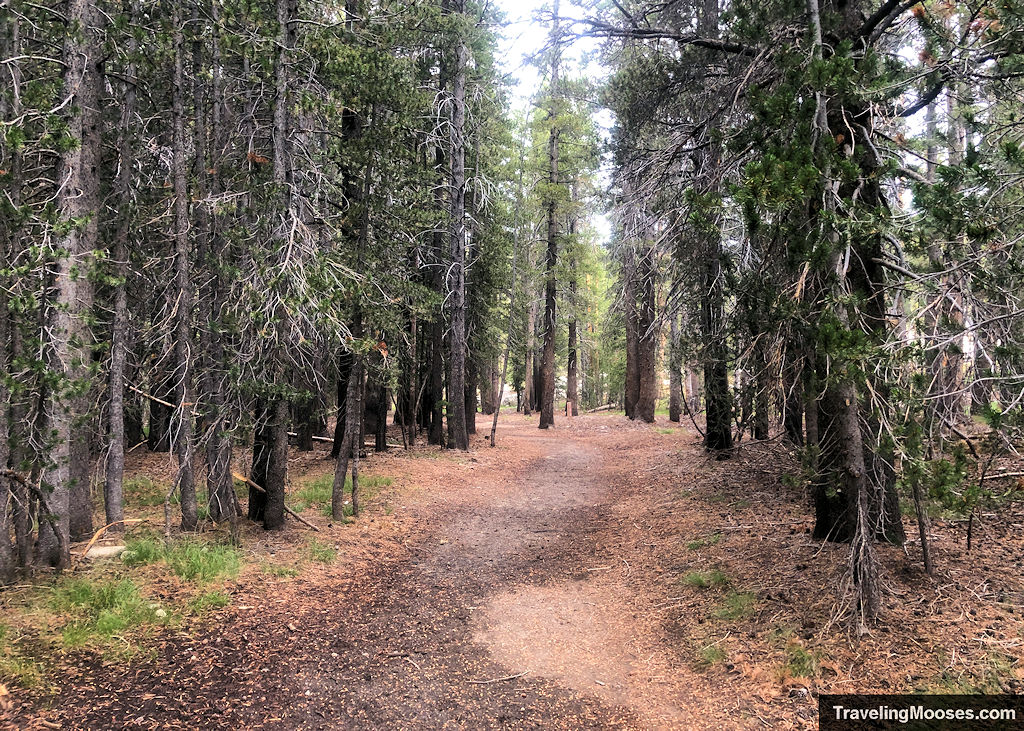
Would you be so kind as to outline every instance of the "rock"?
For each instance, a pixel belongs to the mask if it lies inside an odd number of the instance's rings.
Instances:
[[[126,545],[93,545],[85,555],[85,558],[92,559],[110,558],[120,556],[126,549]]]

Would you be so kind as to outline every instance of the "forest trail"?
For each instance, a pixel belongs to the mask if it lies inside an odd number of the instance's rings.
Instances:
[[[390,555],[348,563],[343,549],[335,568],[275,586],[262,601],[246,601],[246,589],[204,630],[165,643],[156,662],[121,669],[92,667],[75,677],[54,717],[71,727],[216,728],[743,728],[750,724],[736,715],[736,698],[715,690],[712,679],[692,668],[692,651],[667,636],[658,549],[662,536],[651,534],[652,495],[626,486],[626,476],[651,470],[651,453],[665,455],[663,434],[611,417],[583,417],[549,431],[537,430],[533,421],[515,414],[503,420],[498,450],[488,450],[481,439],[469,455],[418,461],[439,487],[398,497],[416,524]],[[670,443],[693,450],[691,435],[676,429]]]

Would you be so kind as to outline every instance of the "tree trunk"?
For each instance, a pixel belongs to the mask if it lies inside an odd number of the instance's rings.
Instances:
[[[176,407],[171,437],[178,460],[176,481],[181,503],[181,528],[185,531],[194,531],[197,527],[197,504],[194,475],[194,441],[192,407],[194,403],[192,363],[193,354],[192,333],[193,298],[192,292],[189,205],[187,177],[184,101],[184,60],[183,21],[180,4],[174,4],[174,68],[172,85],[173,149],[172,169],[173,187],[175,289],[176,293],[174,336],[175,370],[174,374]]]
[[[632,246],[627,246],[624,255],[622,269],[625,330],[625,359],[624,410],[627,418],[635,420],[637,413],[637,405],[640,395],[639,346],[639,328],[637,306],[637,291],[636,287],[637,273],[636,253]]]
[[[273,178],[278,208],[281,218],[274,235],[278,242],[280,256],[284,259],[289,251],[288,238],[295,216],[291,192],[292,176],[291,146],[289,142],[290,126],[290,91],[288,62],[294,42],[293,11],[292,0],[277,0],[276,11],[278,25],[277,54],[275,61],[275,95],[273,109]],[[266,413],[263,442],[268,461],[264,486],[267,493],[263,521],[265,530],[280,530],[285,524],[284,498],[287,475],[289,405],[286,398],[277,393],[270,397]],[[284,383],[286,379],[284,344],[290,325],[290,316],[284,306],[279,306],[275,314],[276,341],[270,351],[271,375],[274,385]]]
[[[682,382],[682,364],[681,339],[679,328],[678,315],[674,313],[670,315],[669,364],[670,387],[669,400],[669,421],[679,423],[681,418],[683,393]]]
[[[559,24],[559,0],[554,0],[551,36],[553,42],[550,86],[551,106],[549,113],[550,128],[548,144],[549,182],[552,189],[547,205],[547,243],[545,265],[545,293],[543,357],[541,367],[541,384],[539,428],[544,429],[554,425],[556,306],[556,269],[558,261],[559,214],[557,196],[554,191],[559,184],[559,134],[558,117],[561,113],[559,82],[560,53]]]
[[[90,356],[89,350],[90,332],[86,320],[92,301],[91,282],[78,272],[88,271],[95,244],[98,206],[95,184],[88,177],[97,174],[98,150],[86,149],[93,134],[86,128],[96,107],[98,85],[93,81],[98,57],[94,6],[85,0],[67,0],[66,25],[79,31],[65,34],[63,51],[64,67],[62,98],[70,100],[64,107],[66,134],[74,143],[61,146],[57,168],[58,190],[55,209],[65,227],[54,233],[54,249],[59,257],[53,266],[55,301],[48,311],[46,357],[50,370],[59,379],[49,393],[44,405],[49,448],[42,476],[45,505],[41,505],[35,562],[60,569],[68,566],[71,533],[72,492],[76,492],[76,532],[84,528],[80,508],[83,485],[73,485],[82,462],[77,447],[85,438],[81,433],[87,402],[74,392],[86,382]]]
[[[659,336],[656,320],[657,315],[655,271],[653,246],[645,246],[640,255],[637,268],[638,285],[640,290],[637,313],[637,375],[638,385],[635,417],[649,423],[654,423],[657,397],[657,351]]]
[[[128,342],[128,315],[127,280],[129,268],[129,239],[131,228],[132,203],[131,198],[131,174],[134,167],[134,158],[131,134],[136,102],[136,70],[135,55],[138,51],[138,43],[134,36],[129,41],[127,52],[129,59],[125,74],[128,81],[122,85],[123,93],[118,143],[118,173],[116,183],[118,206],[117,230],[114,235],[113,259],[118,282],[115,286],[113,319],[111,329],[111,349],[108,386],[109,393],[108,414],[108,449],[104,489],[105,521],[112,526],[108,530],[116,533],[124,531],[124,525],[118,522],[124,519],[123,482],[126,444],[124,392]],[[137,12],[137,4],[133,1],[131,10],[133,18]]]
[[[344,442],[345,426],[347,422],[347,403],[348,383],[351,376],[353,357],[352,351],[343,351],[338,357],[338,365],[336,423],[334,431],[332,448],[330,456],[336,459],[340,453]]]
[[[566,395],[567,403],[567,416],[579,416],[579,391],[578,378],[579,366],[577,320],[574,313],[569,317],[568,328],[567,377]],[[574,275],[570,283],[570,296],[573,301],[576,296],[576,283]],[[575,309],[575,301],[571,306]],[[575,233],[571,229],[570,234]]]
[[[233,447],[226,391],[225,337],[220,319],[226,296],[223,270],[229,263],[229,253],[225,238],[220,231],[221,217],[215,212],[212,217],[207,260],[207,280],[205,293],[202,298],[204,310],[201,320],[205,337],[203,348],[206,364],[203,381],[205,392],[208,439],[206,451],[208,505],[210,519],[215,522],[229,520],[234,530],[240,512],[231,469]],[[212,2],[211,9],[213,22],[211,72],[212,103],[211,108],[211,136],[214,143],[210,161],[212,193],[218,196],[223,190],[221,172],[221,156],[227,144],[223,113],[225,106],[222,77],[220,22],[220,3]],[[196,166],[205,165],[206,160],[196,159]]]
[[[347,410],[345,422],[343,442],[337,459],[332,491],[332,518],[337,521],[344,521],[344,490],[348,475],[350,461],[358,460],[361,445],[359,441],[362,430],[361,420],[362,410],[362,395],[364,388],[364,355],[354,354],[347,388],[346,401],[350,406]],[[357,473],[352,484],[356,486]]]
[[[531,294],[527,286],[526,291],[531,300],[527,311],[526,334],[526,347],[524,357],[524,370],[523,411],[524,416],[532,415],[535,397],[534,361],[537,306],[536,299]],[[533,268],[532,253],[528,257],[527,273]]]
[[[455,68],[453,79],[450,143],[449,153],[451,166],[449,235],[451,264],[449,271],[448,297],[451,301],[451,317],[449,329],[449,356],[450,379],[448,385],[448,422],[451,447],[466,451],[469,445],[466,412],[463,403],[466,387],[466,282],[465,278],[466,238],[465,116],[468,49],[459,30],[455,52]],[[465,0],[455,0],[452,11],[461,16],[464,12]]]
[[[731,420],[732,416],[732,400],[729,386],[726,336],[724,332],[724,284],[721,262],[722,254],[720,236],[712,235],[708,242],[709,248],[703,268],[703,294],[701,312],[701,334],[704,341],[704,387],[706,414],[706,430],[705,445],[708,450],[724,453],[732,448]]]

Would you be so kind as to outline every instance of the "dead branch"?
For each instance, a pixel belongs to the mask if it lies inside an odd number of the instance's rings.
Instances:
[[[250,479],[232,470],[232,476],[236,479],[243,482],[250,487],[266,495],[266,490],[261,486]],[[303,524],[315,531],[319,532],[319,528],[302,517],[291,508],[285,505],[285,511],[294,518]]]

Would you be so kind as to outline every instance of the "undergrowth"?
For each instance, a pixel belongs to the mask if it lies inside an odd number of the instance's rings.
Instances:
[[[306,482],[294,494],[295,503],[290,506],[297,512],[302,512],[312,507],[317,509],[320,514],[326,517],[332,517],[333,474],[327,474]],[[381,488],[390,486],[393,482],[392,478],[372,475],[360,476],[359,485],[359,494],[361,503],[372,500]],[[345,516],[352,516],[351,500],[347,498],[343,509]],[[351,477],[347,477],[344,490],[346,495],[351,495]]]

